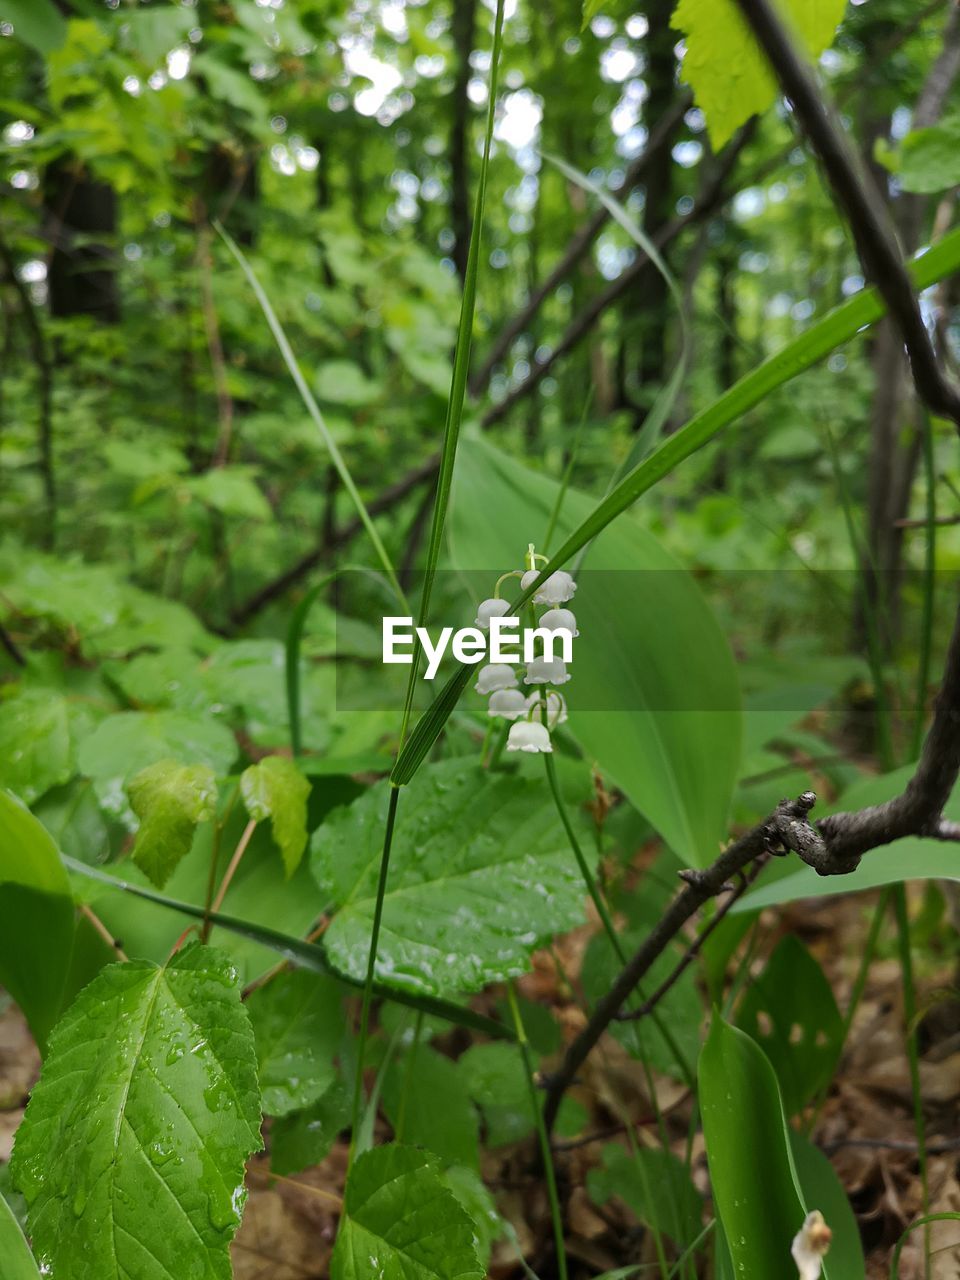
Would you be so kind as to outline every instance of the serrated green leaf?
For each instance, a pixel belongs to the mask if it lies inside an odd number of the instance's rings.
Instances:
[[[282,973],[252,993],[247,1001],[247,1008],[255,1033],[263,1107],[267,1115],[282,1116],[311,1106],[330,1088],[336,1077],[334,1061],[344,1029],[343,1001],[344,989],[335,980],[304,970],[294,970]]]
[[[4,18],[13,24],[15,37],[45,55],[63,44],[67,28],[66,21],[52,0],[6,0],[4,7]]]
[[[271,1170],[283,1176],[294,1174],[319,1163],[325,1158],[338,1134],[349,1126],[350,1118],[350,1095],[341,1081],[336,1081],[310,1108],[278,1118],[270,1129],[270,1150]]]
[[[410,786],[393,844],[376,975],[390,985],[433,994],[465,993],[525,971],[530,953],[544,939],[583,920],[583,886],[546,785],[539,780],[492,775],[471,761],[453,759],[423,768]],[[336,810],[312,837],[312,867],[323,891],[337,909],[324,937],[324,947],[335,967],[361,980],[365,973],[390,786],[384,779],[348,807]]]
[[[164,968],[140,961],[109,966],[82,992],[55,1030],[40,1081],[33,1093],[15,1143],[11,1174],[28,1201],[30,1230],[38,1259],[60,1280],[162,1280],[189,1275],[201,1280],[230,1280],[228,1246],[241,1218],[245,1158],[260,1146],[260,1120],[253,1035],[241,1001],[235,972],[222,954],[195,943],[178,953]]]
[[[703,1205],[684,1164],[670,1151],[660,1148],[641,1148],[631,1151],[618,1144],[607,1144],[601,1152],[602,1165],[589,1171],[587,1183],[591,1197],[597,1204],[605,1204],[614,1194],[623,1200],[642,1222],[682,1246],[692,1243],[701,1229]]]
[[[71,961],[74,940],[75,914],[70,886],[56,846],[44,827],[12,793],[0,790],[0,942],[0,981],[22,1010],[41,1049],[59,1013]]]
[[[746,120],[770,106],[777,95],[777,81],[733,0],[679,0],[671,24],[684,33],[687,49],[682,65],[682,77],[692,86],[698,106],[704,111],[713,148],[721,147]],[[795,38],[809,56],[815,57],[831,44],[847,0],[778,0],[777,6]]]
[[[831,988],[820,966],[798,939],[787,934],[778,944],[760,975],[754,980],[744,996],[737,1014],[737,1025],[761,1045],[776,1074],[787,1115],[794,1115],[830,1081],[842,1048],[843,1021]]]
[[[185,481],[185,486],[194,497],[224,515],[263,521],[271,519],[271,507],[256,483],[250,468],[237,466],[228,468],[216,468]]]
[[[8,787],[29,805],[53,787],[67,782],[75,771],[70,728],[69,705],[66,698],[50,690],[37,688],[24,690],[9,700],[0,703],[0,786]]]
[[[241,777],[240,786],[243,799],[250,817],[259,822],[269,817],[274,840],[281,852],[287,876],[291,875],[300,862],[307,844],[307,801],[311,788],[292,760],[284,756],[268,756],[245,770]]]
[[[181,765],[170,759],[159,761],[136,774],[126,785],[132,808],[140,823],[133,851],[133,860],[157,887],[162,888],[181,859],[189,852],[197,825],[211,818],[216,811],[217,791],[215,774],[207,765]]]
[[[124,792],[124,783],[146,767],[166,759],[208,766],[218,777],[226,774],[236,756],[236,742],[228,729],[214,720],[177,711],[138,712],[130,711],[107,717],[79,746],[78,761],[80,769],[93,780],[102,807],[134,828],[135,819]]]
[[[405,1146],[389,1145],[370,1150],[355,1161],[347,1181],[343,1217],[331,1265],[331,1280],[427,1280],[482,1280],[483,1272],[475,1247],[473,1222],[443,1181],[435,1161],[426,1154]]]
[[[472,1044],[457,1061],[457,1069],[465,1092],[482,1111],[485,1124],[485,1140],[488,1147],[499,1147],[518,1141],[534,1130],[536,1121],[531,1107],[529,1088],[522,1059],[514,1046],[500,1043]]]

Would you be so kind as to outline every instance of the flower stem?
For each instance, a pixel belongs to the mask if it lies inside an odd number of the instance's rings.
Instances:
[[[509,1005],[515,1028],[528,1086],[531,1104],[533,1110],[545,1173],[557,1258],[558,1280],[568,1280],[567,1262],[564,1244],[563,1224],[549,1137],[544,1121],[541,1101],[535,1080],[530,1050],[516,996],[514,984],[510,982],[507,988]]]
[[[366,975],[363,994],[358,1038],[352,1114],[351,1158],[359,1127],[363,1091],[363,1070],[377,952],[393,837],[400,792],[398,787],[391,785],[372,926]]]

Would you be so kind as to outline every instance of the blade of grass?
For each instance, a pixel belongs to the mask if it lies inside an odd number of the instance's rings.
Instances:
[[[707,408],[692,417],[686,425],[665,440],[599,503],[589,517],[569,536],[531,585],[511,605],[510,613],[516,616],[549,574],[569,561],[574,555],[639,498],[743,414],[766,398],[770,393],[822,359],[882,316],[886,310],[875,289],[867,289],[846,302],[737,382]],[[462,666],[450,679],[415,726],[400,753],[390,777],[398,786],[408,783],[440,733],[469,678],[472,667]],[[911,264],[910,271],[916,286],[924,289],[960,267],[960,229],[956,229]]]
[[[890,1280],[899,1280],[899,1264],[902,1251],[910,1234],[922,1225],[926,1230],[933,1222],[946,1221],[960,1221],[960,1213],[947,1211],[939,1213],[929,1214],[921,1217],[911,1224],[902,1234],[895,1247],[891,1260]]]
[[[257,923],[216,912],[206,912],[203,907],[175,899],[123,880],[62,854],[61,859],[69,871],[194,919],[209,920],[211,924],[255,942],[281,955],[294,965],[334,977],[345,985],[361,990],[364,984],[332,967],[322,947]],[[374,994],[381,998],[501,1040],[514,1038],[512,1031],[502,1023],[441,998],[407,992],[380,982],[374,982]]]
[[[492,46],[486,124],[453,364],[452,377],[417,623],[418,627],[426,624],[441,549],[465,398],[475,309],[487,181],[495,117],[504,14],[504,0],[497,0]],[[362,1064],[368,1030],[379,939],[400,790],[392,785],[378,878],[358,1036],[358,1067],[355,1080],[352,1129],[356,1132],[363,1089]],[[407,734],[419,671],[421,647],[418,637],[414,644],[400,728],[401,752]]]
[[[244,253],[222,225],[215,221],[213,225],[242,270],[255,295],[289,372],[310,417],[317,429],[340,479],[352,501],[395,593],[405,609],[409,607],[390,558],[349,470],[318,405],[304,377],[290,343],[267,295]]]

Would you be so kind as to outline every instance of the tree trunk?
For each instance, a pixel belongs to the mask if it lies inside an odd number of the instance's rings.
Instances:
[[[44,199],[49,236],[53,247],[48,269],[49,307],[54,317],[88,315],[103,323],[117,323],[120,317],[116,251],[113,241],[117,228],[117,199],[113,188],[88,176],[75,159],[52,163],[45,172]]]

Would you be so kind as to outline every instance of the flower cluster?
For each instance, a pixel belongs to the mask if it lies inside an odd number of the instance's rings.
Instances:
[[[552,751],[551,731],[567,719],[566,701],[556,687],[567,683],[571,677],[563,660],[549,656],[535,656],[526,663],[522,684],[531,687],[529,693],[521,689],[517,669],[506,664],[494,663],[481,667],[475,687],[479,694],[489,697],[488,716],[511,722],[506,750],[536,753]],[[535,623],[538,629],[556,632],[567,631],[573,638],[579,634],[574,613],[564,606],[576,592],[576,582],[569,573],[559,570],[549,575],[535,591],[531,608],[535,618],[538,606],[546,606]],[[527,552],[527,571],[516,570],[503,575],[497,582],[494,596],[479,603],[475,626],[489,631],[491,619],[508,615],[509,603],[498,596],[502,583],[509,578],[519,578],[522,590],[526,590],[538,576],[537,562],[548,558],[536,553],[531,545]]]

